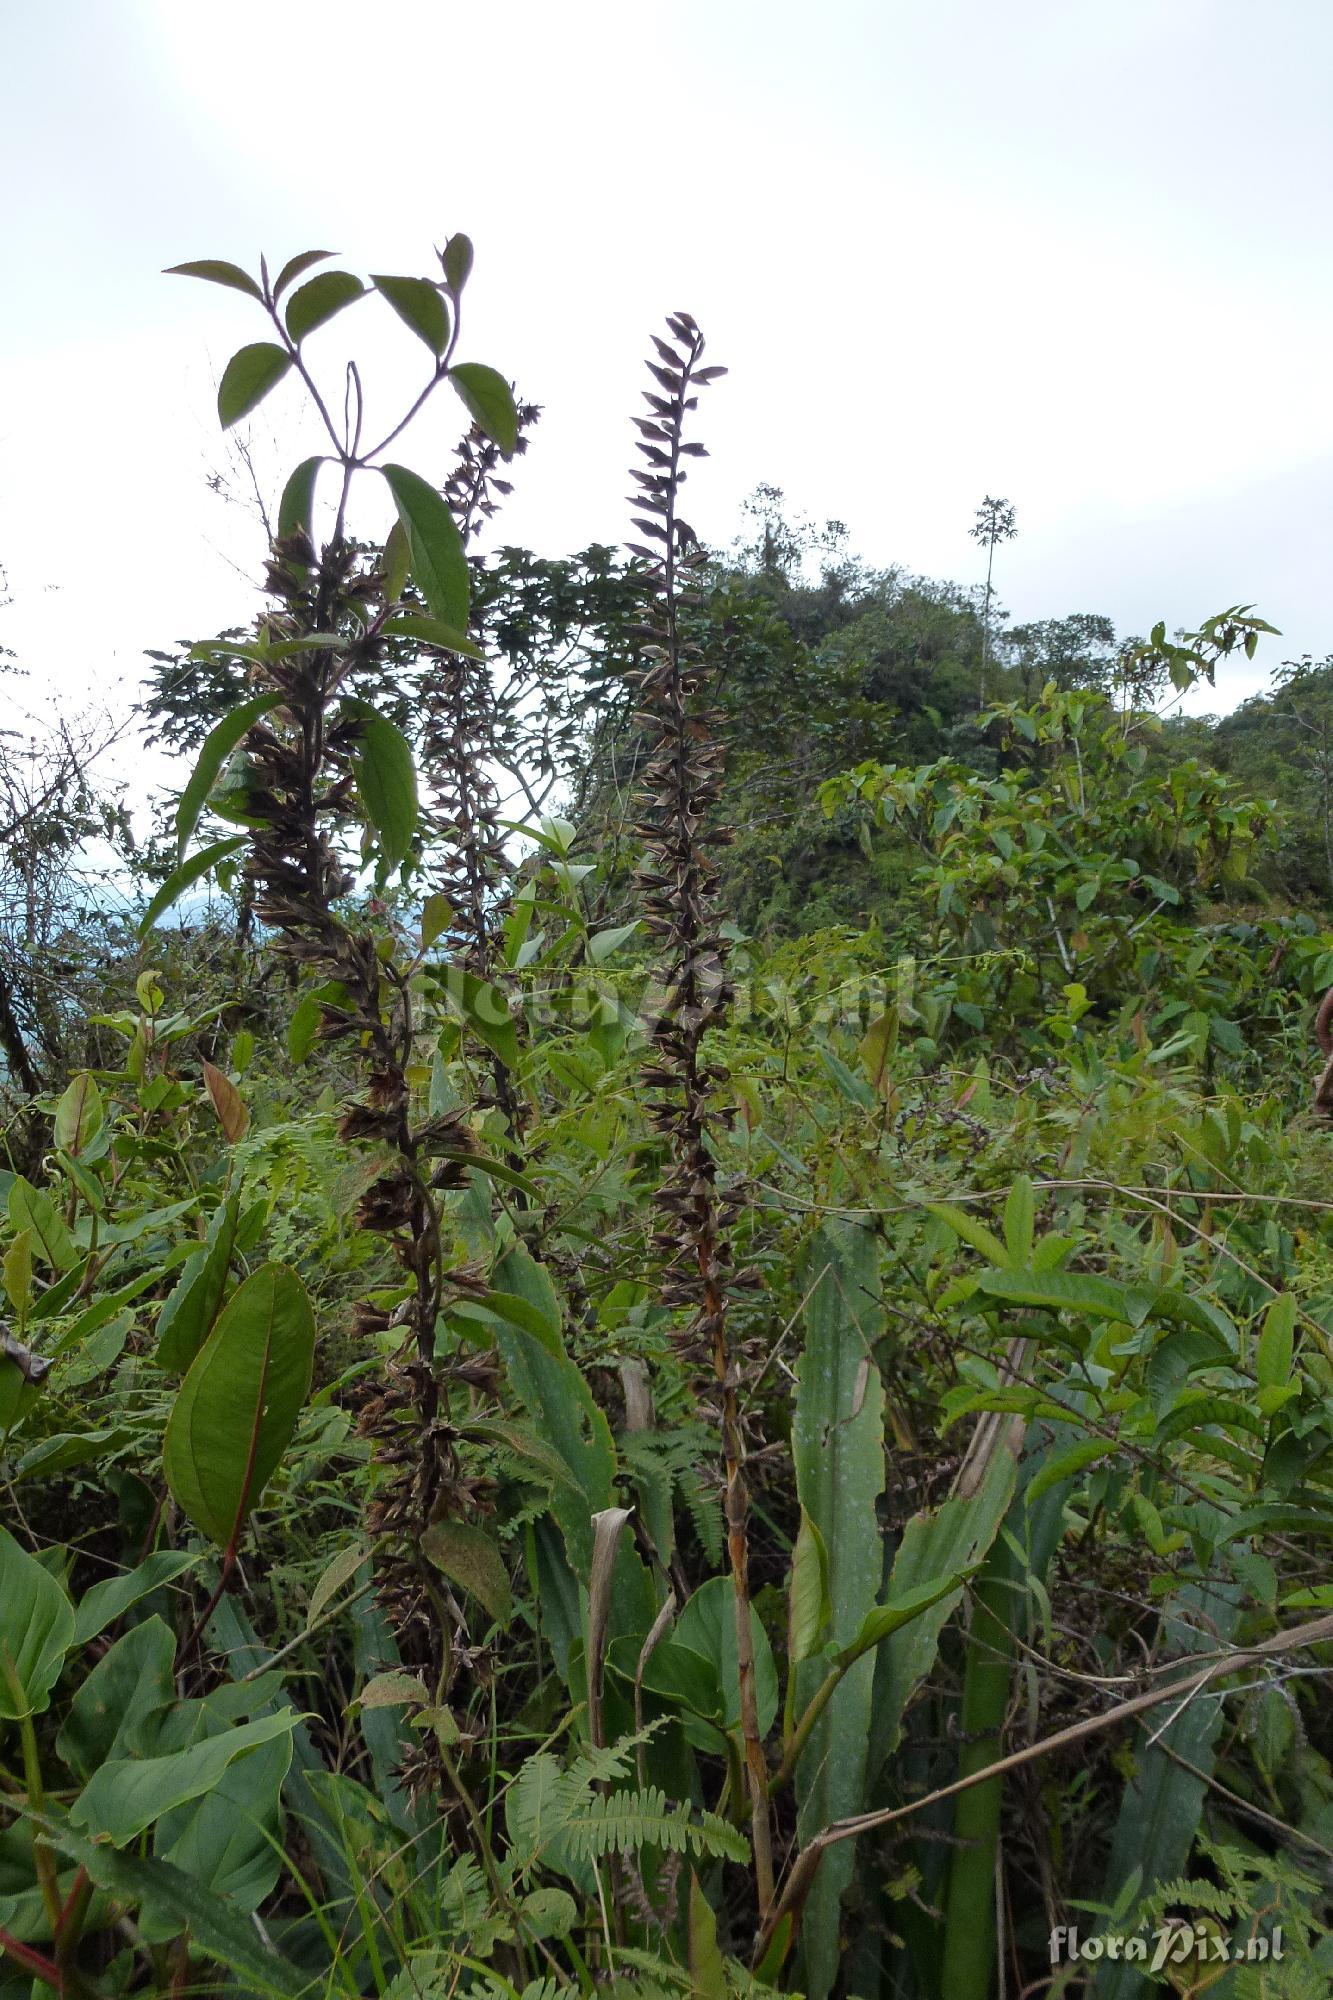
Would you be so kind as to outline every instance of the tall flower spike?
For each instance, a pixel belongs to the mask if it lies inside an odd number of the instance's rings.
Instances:
[[[670,341],[654,338],[655,359],[647,363],[656,387],[644,393],[650,414],[635,420],[643,465],[632,470],[634,525],[649,540],[629,546],[650,565],[644,578],[651,603],[636,684],[639,722],[652,748],[641,778],[639,833],[646,849],[639,877],[650,931],[662,941],[662,992],[645,1076],[653,1122],[669,1141],[672,1162],[657,1195],[662,1221],[655,1241],[668,1257],[664,1302],[693,1309],[681,1343],[692,1360],[711,1370],[720,1407],[729,1565],[734,1589],[741,1711],[761,1919],[771,1900],[773,1886],[767,1768],[758,1720],[748,1574],[748,1506],[736,1363],[728,1331],[729,1218],[734,1199],[719,1183],[707,1131],[722,1109],[714,1093],[726,1077],[705,1064],[704,1037],[724,1017],[732,996],[714,894],[715,870],[708,852],[731,836],[709,822],[719,797],[723,756],[715,716],[707,707],[708,663],[682,627],[682,611],[696,599],[692,584],[707,555],[677,507],[686,458],[706,455],[702,445],[684,440],[685,417],[697,406],[697,391],[726,371],[702,365],[705,339],[689,314],[668,317]]]

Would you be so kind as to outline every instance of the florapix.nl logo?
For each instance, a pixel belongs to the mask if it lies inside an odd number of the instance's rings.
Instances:
[[[1154,1929],[1131,1932],[1105,1931],[1085,1936],[1074,1926],[1055,1926],[1049,1937],[1049,1954],[1052,1965],[1116,1960],[1139,1964],[1152,1974],[1187,1972],[1190,1993],[1200,1993],[1231,1965],[1277,1962],[1284,1958],[1281,1926],[1231,1939],[1214,1919],[1167,1919]]]

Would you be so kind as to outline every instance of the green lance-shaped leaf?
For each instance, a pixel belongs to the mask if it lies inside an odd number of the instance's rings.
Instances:
[[[821,1536],[828,1555],[831,1639],[842,1648],[853,1644],[877,1602],[883,1575],[883,1546],[875,1507],[884,1486],[883,1387],[872,1349],[883,1328],[876,1240],[857,1224],[828,1223],[817,1233],[805,1267],[805,1335],[791,1440],[799,1501]],[[863,1809],[875,1663],[869,1654],[848,1668],[816,1723],[796,1769],[798,1825],[802,1845],[835,1820]],[[802,1926],[806,1990],[820,2000],[834,1983],[839,1959],[840,1900],[852,1876],[852,1842],[829,1850],[813,1886]],[[794,1664],[798,1713],[810,1701],[825,1674],[821,1663]]]
[[[254,697],[242,703],[215,725],[205,740],[191,777],[182,794],[176,814],[177,854],[182,859],[203,807],[219,777],[227,759],[254,723],[280,703],[282,696],[275,692]]]
[[[1014,1181],[1005,1205],[1003,1222],[1006,1246],[1014,1268],[1021,1271],[1028,1263],[1032,1254],[1035,1216],[1035,1197],[1032,1181],[1028,1175],[1020,1174]]]
[[[239,266],[224,260],[207,259],[188,262],[174,267],[167,267],[164,275],[184,275],[240,291],[263,304],[263,294],[257,282]]]
[[[465,635],[444,624],[437,619],[417,613],[405,613],[387,620],[383,628],[386,636],[407,638],[476,660],[485,658],[482,649]]]
[[[512,1597],[509,1576],[499,1549],[489,1535],[476,1525],[451,1520],[439,1522],[427,1528],[422,1537],[421,1547],[428,1560],[452,1581],[475,1597],[492,1620],[499,1624],[507,1623],[512,1614]]]
[[[401,320],[438,357],[443,355],[449,343],[448,310],[440,290],[428,280],[419,277],[372,274],[371,282],[387,301]]]
[[[1260,1391],[1285,1387],[1290,1380],[1293,1362],[1296,1309],[1295,1295],[1284,1293],[1275,1298],[1266,1315],[1256,1354],[1256,1373]]]
[[[176,869],[159,889],[139,921],[138,930],[141,937],[147,936],[158,920],[187,890],[246,844],[244,836],[229,836],[198,851]]]
[[[167,1550],[154,1551],[136,1567],[95,1585],[82,1597],[77,1608],[75,1637],[79,1644],[85,1644],[115,1622],[136,1603],[178,1578],[200,1560],[199,1552]]]
[[[443,254],[443,265],[446,282],[451,292],[457,297],[465,285],[472,267],[474,254],[472,242],[468,236],[460,232],[450,236]]]
[[[16,1316],[20,1334],[25,1331],[32,1300],[33,1263],[32,1258],[32,1229],[26,1226],[14,1236],[5,1251],[0,1271],[3,1276],[4,1291]],[[0,1353],[4,1353],[4,1345],[0,1342]]]
[[[321,273],[300,287],[291,297],[285,315],[288,334],[298,346],[305,337],[364,294],[365,288],[360,280],[350,272],[335,270]]]
[[[327,461],[317,454],[301,462],[293,471],[286,482],[280,499],[277,526],[278,539],[283,539],[300,531],[308,535],[312,533],[314,495],[319,468]]]
[[[692,2000],[727,2000],[729,1988],[725,1964],[718,1944],[716,1919],[696,1874],[691,1870],[688,1912],[688,1960]]]
[[[97,1083],[89,1073],[84,1072],[73,1079],[62,1096],[56,1110],[54,1124],[54,1135],[57,1148],[76,1158],[94,1139],[104,1123],[104,1106]]]
[[[290,1440],[309,1389],[313,1363],[314,1325],[309,1300],[297,1274],[279,1263],[268,1263],[252,1274],[235,1292],[183,1381],[167,1427],[164,1448],[165,1471],[172,1494],[190,1520],[225,1550],[233,1550],[247,1514],[253,1509]]]
[[[361,805],[378,838],[380,853],[386,868],[392,869],[406,858],[420,814],[415,770],[411,749],[396,725],[381,717],[373,716],[363,722],[353,758],[354,778]]]
[[[472,418],[508,457],[514,452],[518,437],[518,419],[513,395],[509,386],[497,371],[483,364],[461,363],[449,370],[449,378]]]
[[[540,1438],[554,1450],[570,1472],[571,1485],[554,1490],[550,1508],[562,1532],[572,1569],[586,1580],[591,1564],[593,1541],[592,1515],[611,1506],[616,1460],[609,1427],[584,1378],[562,1347],[560,1306],[546,1269],[517,1247],[504,1256],[493,1271],[494,1284],[506,1294],[524,1300],[541,1315],[553,1346],[510,1323],[496,1322],[496,1340],[512,1386]]]
[[[384,601],[386,605],[398,603],[402,598],[411,573],[411,550],[402,519],[394,521],[385,540],[382,553],[382,568],[384,580]]]
[[[967,1210],[946,1203],[926,1202],[923,1206],[998,1268],[1007,1269],[1012,1261],[1008,1250],[996,1235]]]
[[[31,1254],[60,1273],[69,1272],[79,1260],[79,1255],[63,1219],[48,1195],[34,1187],[22,1174],[14,1178],[9,1190],[8,1205],[9,1220],[15,1231],[31,1230]]]
[[[459,966],[451,964],[438,972],[439,988],[478,1038],[510,1069],[516,1069],[521,1061],[516,1025],[506,996],[500,988]]]
[[[451,512],[439,493],[410,468],[389,464],[382,468],[408,541],[411,574],[424,595],[431,615],[453,630],[465,630],[468,621],[470,594],[468,565],[459,531]]]
[[[807,1659],[815,1652],[822,1634],[833,1613],[829,1590],[829,1559],[823,1537],[803,1506],[794,1550],[788,1592],[788,1660],[793,1665]]]
[[[75,1614],[68,1596],[59,1582],[4,1529],[0,1527],[0,1719],[15,1720],[44,1711],[75,1635]]]
[[[295,255],[284,264],[273,287],[273,298],[279,301],[286,288],[308,269],[338,253],[330,251],[313,250]]]
[[[159,1313],[156,1326],[158,1345],[154,1359],[159,1367],[183,1374],[191,1365],[213,1329],[222,1306],[240,1219],[239,1196],[234,1193],[217,1209],[210,1224],[207,1244],[191,1254]]]
[[[993,1545],[1013,1493],[1016,1476],[1015,1460],[1008,1451],[996,1450],[974,1495],[947,1499],[937,1508],[913,1516],[903,1532],[886,1593],[890,1604],[919,1606],[923,1592],[932,1602],[888,1638],[876,1655],[874,1718],[867,1777],[872,1784],[899,1744],[905,1712],[917,1686],[934,1664],[942,1632],[961,1599],[961,1588],[936,1596],[939,1580],[971,1573]]]
[[[218,393],[218,411],[222,429],[228,429],[251,412],[285,376],[292,364],[291,356],[286,349],[268,341],[243,346],[231,359],[224,372]]]
[[[951,1857],[946,1912],[942,1989],[956,2000],[986,2000],[990,1993],[997,1942],[994,1883],[1003,1789],[1001,1778],[976,1785],[956,1800],[954,1833],[957,1844]],[[1013,1671],[1014,1619],[1021,1614],[1025,1565],[1005,1539],[996,1539],[974,1590],[960,1719],[960,1777],[971,1777],[998,1760]]]
[[[1113,1319],[1136,1325],[1143,1318],[1148,1296],[1108,1279],[1081,1272],[1031,1272],[1012,1269],[982,1272],[977,1283],[982,1292],[1016,1305],[1080,1312],[1096,1318]]]

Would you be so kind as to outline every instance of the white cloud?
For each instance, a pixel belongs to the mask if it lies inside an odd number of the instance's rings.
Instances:
[[[1018,618],[1098,609],[1127,629],[1192,622],[1230,600],[1253,599],[1287,636],[1268,656],[1330,647],[1321,590],[1333,463],[1327,360],[1333,303],[1326,196],[1333,145],[1322,97],[1333,51],[1333,15],[1317,0],[1286,0],[1260,17],[1237,0],[1124,0],[1112,9],[1052,0],[797,4],[683,0],[669,10],[622,4],[391,4],[50,0],[10,23],[6,185],[26,190],[8,225],[7,404],[0,416],[0,551],[16,594],[0,636],[71,699],[135,676],[141,650],[247,613],[258,544],[246,519],[209,496],[203,478],[224,456],[211,419],[212,383],[232,345],[259,334],[244,300],[157,274],[185,256],[273,257],[326,241],[356,266],[412,269],[456,226],[478,241],[467,343],[547,407],[504,532],[555,551],[622,531],[627,432],[646,335],[668,307],[689,306],[732,374],[711,396],[703,426],[714,456],[696,477],[697,525],[726,540],[748,487],[775,479],[809,512],[841,515],[867,558],[969,579],[977,561],[965,529],[984,490],[1016,501],[1021,535],[1003,554],[1000,586]],[[410,381],[411,340],[368,306],[316,339],[335,362],[347,333],[396,392]],[[440,414],[424,420],[410,450],[424,469],[444,463],[450,428]],[[285,388],[265,415],[293,461],[301,449]]]

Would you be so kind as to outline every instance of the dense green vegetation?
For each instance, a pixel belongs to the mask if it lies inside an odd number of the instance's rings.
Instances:
[[[1269,630],[1249,606],[1121,644],[1100,613],[1008,627],[992,592],[868,568],[762,488],[730,554],[702,550],[678,509],[713,366],[684,314],[654,343],[629,551],[477,553],[538,415],[460,343],[472,246],[452,237],[433,276],[358,279],[312,252],[271,278],[210,261],[180,270],[247,295],[269,334],[233,357],[218,398],[228,428],[285,380],[312,398],[328,442],[284,487],[257,625],[155,655],[141,724],[190,774],[148,843],[90,777],[92,742],[75,734],[6,767],[0,1034],[5,1059],[0,1434],[0,2000],[216,1991],[270,1996],[849,1995],[876,2000],[984,2000],[991,1994],[1318,1996],[1330,1986],[1333,1739],[1321,1693],[1333,1652],[1333,1248],[1311,1019],[1333,976],[1333,664],[1302,663],[1221,722],[1171,718],[1169,701]],[[380,444],[318,374],[319,328],[378,296],[425,350],[423,394]],[[453,466],[404,464],[414,409],[457,393],[463,438]],[[381,496],[383,542],[344,537],[352,489]],[[96,840],[136,907],[80,886]],[[987,498],[979,538],[1000,589],[1003,507]]]

